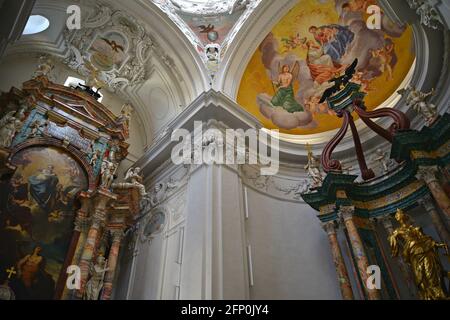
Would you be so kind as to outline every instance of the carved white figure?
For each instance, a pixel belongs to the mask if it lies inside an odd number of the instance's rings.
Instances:
[[[320,160],[315,156],[314,155],[310,147],[308,145],[308,162],[306,166],[304,167],[307,172],[309,178],[310,178],[311,182],[310,184],[311,188],[316,188],[321,186],[323,182],[323,176],[320,167]]]
[[[15,118],[21,121],[24,121],[26,117],[25,113],[27,112],[28,108],[28,106],[24,103],[26,103],[25,101],[21,101],[21,106],[15,115]]]
[[[48,123],[44,121],[36,120],[30,125],[31,130],[28,136],[30,138],[34,138],[40,136],[42,136],[44,132],[44,128],[46,127]]]
[[[108,190],[110,189],[113,182],[115,178],[115,174],[117,167],[117,165],[112,162],[107,160],[108,159],[104,159],[102,164],[101,173],[101,188]]]
[[[406,102],[408,106],[423,117],[426,121],[427,125],[431,125],[437,118],[438,115],[437,108],[434,104],[427,102],[428,98],[434,95],[435,92],[434,89],[429,93],[425,93],[421,92],[410,86],[409,85],[406,89],[398,91],[400,95],[406,95]]]
[[[47,77],[52,70],[53,70],[54,66],[53,62],[49,57],[44,55],[39,58],[39,64],[37,69],[35,72],[34,76],[36,77],[41,76],[45,76]]]
[[[294,199],[301,199],[302,195],[308,193],[310,188],[308,180],[302,180],[300,184],[298,186],[297,190],[294,191]]]
[[[378,162],[383,172],[386,173],[389,171],[389,166],[390,160],[387,153],[380,149],[377,149],[373,159],[374,162]]]
[[[8,123],[9,123],[10,119],[13,118],[14,118],[14,113],[15,115],[16,111],[11,111],[7,113],[4,117],[0,119],[0,128],[1,128]]]
[[[84,300],[98,300],[99,296],[104,284],[104,279],[106,272],[110,269],[107,266],[107,260],[103,256],[99,255],[95,264],[91,268],[91,278],[86,284],[85,292],[84,296]]]
[[[140,175],[141,169],[138,167],[134,168],[130,168],[126,174],[125,177],[125,181],[130,183],[135,186],[138,187],[141,196],[144,197],[148,195],[146,191],[146,187],[142,184],[143,180],[142,176]]]
[[[132,113],[134,110],[131,104],[127,103],[123,105],[121,110],[121,114],[118,118],[116,122],[118,122],[116,123],[122,125],[126,128],[129,129]]]
[[[150,196],[150,203],[152,208],[156,207],[158,205],[163,201],[166,191],[166,186],[162,183],[157,183],[154,188]]]
[[[95,150],[97,151],[92,151],[91,156],[90,162],[88,163],[92,166],[95,166],[96,165],[98,160],[99,160],[101,152],[99,151],[101,150]]]
[[[1,127],[0,130],[0,146],[2,147],[9,148],[11,145],[18,128],[21,124],[21,122],[14,117],[9,117],[7,120],[6,124]]]

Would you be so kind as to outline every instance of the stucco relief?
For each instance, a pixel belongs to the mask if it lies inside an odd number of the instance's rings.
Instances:
[[[154,39],[137,19],[121,10],[116,10],[103,3],[97,3],[90,15],[84,22],[82,30],[65,30],[63,35],[68,51],[64,59],[64,63],[88,79],[88,85],[96,87],[108,87],[114,91],[123,89],[128,86],[133,86],[144,82],[150,78],[155,67],[151,61],[153,57],[158,57],[166,67],[178,74],[172,58],[168,56]]]

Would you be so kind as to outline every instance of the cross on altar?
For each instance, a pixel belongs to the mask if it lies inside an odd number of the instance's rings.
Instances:
[[[8,279],[11,279],[12,276],[18,273],[16,272],[14,267],[10,267],[12,268],[6,269],[6,273],[8,274]]]

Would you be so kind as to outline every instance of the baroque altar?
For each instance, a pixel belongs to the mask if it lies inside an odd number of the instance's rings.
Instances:
[[[120,184],[116,182],[118,169],[122,160],[127,156],[129,124],[131,114],[129,105],[125,105],[121,115],[117,116],[88,93],[50,82],[45,72],[24,83],[21,89],[14,88],[0,96],[0,173],[2,193],[0,203],[0,283],[14,293],[15,299],[99,299],[108,300],[112,295],[116,273],[116,267],[124,231],[134,224],[134,218],[138,215],[142,187],[137,181],[138,171],[130,183]]]

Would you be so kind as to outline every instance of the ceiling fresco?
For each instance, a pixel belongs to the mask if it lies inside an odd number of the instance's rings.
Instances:
[[[226,52],[236,35],[243,25],[258,6],[262,0],[152,0],[154,4],[160,8],[178,27],[184,34],[195,48],[197,52],[205,64],[211,78],[213,80],[220,67],[220,64]]]
[[[237,99],[238,103],[260,120],[263,126],[269,129],[279,129],[283,133],[298,135],[306,135],[326,132],[340,127],[341,122],[326,105],[318,103],[325,90],[333,85],[329,81],[342,72],[357,58],[359,62],[356,73],[352,81],[361,84],[363,89],[367,93],[366,104],[369,110],[375,109],[394,94],[410,72],[415,62],[414,38],[411,26],[397,26],[381,12],[381,29],[372,30],[367,27],[367,22],[370,16],[367,12],[368,7],[378,3],[374,0],[299,0],[298,4],[274,27],[257,49],[247,67],[242,78]]]

